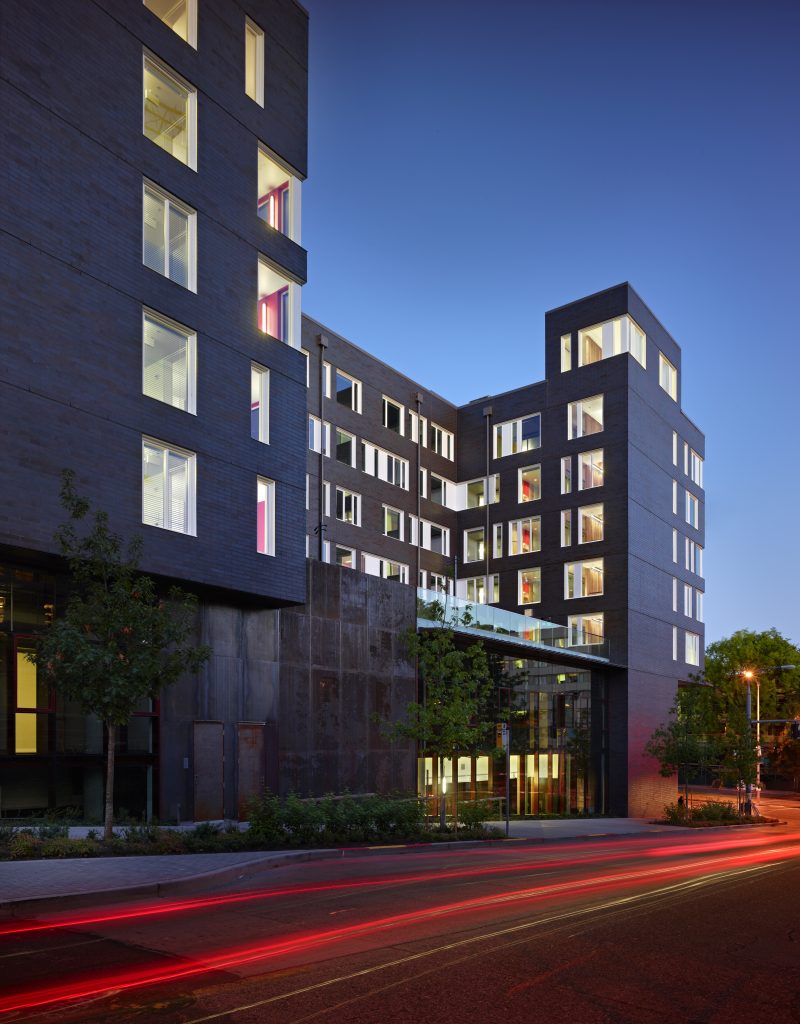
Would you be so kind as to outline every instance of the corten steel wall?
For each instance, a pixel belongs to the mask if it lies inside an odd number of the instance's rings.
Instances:
[[[19,557],[54,551],[53,532],[62,515],[58,499],[60,470],[75,468],[81,493],[110,513],[113,526],[124,534],[144,530],[144,569],[194,584],[225,588],[272,604],[301,601],[305,591],[303,521],[305,410],[304,368],[302,355],[256,330],[257,252],[265,253],[301,281],[305,278],[305,251],[257,219],[257,140],[272,147],[304,176],[306,163],[307,14],[289,0],[260,0],[244,6],[266,34],[266,106],[263,110],[244,95],[244,8],[220,0],[199,3],[197,51],[183,41],[139,2],[68,0],[58,4],[13,0],[2,5],[2,188],[4,195],[0,257],[3,294],[0,333],[0,477],[8,482],[0,515],[0,548]],[[144,434],[197,453],[197,538],[141,525],[141,442]],[[142,395],[142,309],[144,304],[197,331],[197,416],[190,415]],[[191,170],[144,137],[142,130],[142,58],[145,47],[197,88],[197,171]],[[145,176],[197,210],[197,294],[170,281],[142,264],[142,189]],[[269,446],[249,438],[250,361],[270,368],[272,408]],[[256,474],[277,481],[276,558],[256,554]]]
[[[549,312],[546,317],[546,367],[550,397],[564,403],[602,392],[605,396],[604,432],[581,441],[566,442],[565,451],[605,448],[605,478],[601,496],[605,506],[604,542],[590,547],[605,557],[605,592],[602,598],[563,602],[555,617],[579,610],[578,606],[606,612],[606,635],[610,638],[612,659],[627,665],[627,675],[609,677],[610,788],[613,811],[635,815],[656,814],[674,795],[674,781],[662,779],[642,750],[654,727],[667,720],[677,686],[703,667],[685,664],[684,641],[686,629],[701,635],[701,653],[705,626],[683,615],[682,583],[704,591],[704,579],[685,569],[684,544],[686,536],[704,546],[704,494],[683,471],[683,441],[704,457],[704,436],[680,409],[681,349],[627,283]],[[622,355],[576,369],[577,331],[628,312],[647,335],[647,366],[644,370],[632,357]],[[673,401],[658,383],[658,350],[678,369],[678,402]],[[700,530],[690,527],[685,520],[685,489],[700,497]],[[560,337],[569,331],[573,337],[573,370],[560,372]],[[672,577],[679,580],[679,611],[672,610]],[[679,626],[678,660],[672,658],[672,625]],[[678,467],[672,463],[672,431],[679,437]],[[672,513],[672,479],[678,481],[678,513]],[[672,529],[678,530],[678,563],[672,560]],[[563,507],[581,504],[581,494],[573,494]]]
[[[362,551],[409,565],[409,584],[417,586],[417,547],[409,542],[410,530],[407,515],[417,515],[417,446],[410,435],[409,412],[416,412],[416,394],[422,394],[421,415],[428,419],[428,446],[419,446],[420,466],[451,482],[457,481],[456,463],[430,450],[430,427],[431,421],[455,434],[457,424],[456,407],[307,316],[303,318],[303,347],[309,354],[308,412],[320,418],[320,360],[331,363],[331,398],[323,400],[322,418],[331,424],[331,457],[322,457],[323,480],[330,481],[331,499],[330,517],[323,517],[325,538],[332,543],[354,548],[359,558]],[[366,441],[409,461],[408,491],[363,472],[362,441]],[[452,573],[456,518],[455,512],[422,497],[419,509],[422,519],[450,529],[450,557],[421,549],[419,568],[441,574]],[[319,558],[319,535],[314,532],[318,525],[320,455],[309,450],[307,461],[309,480],[309,509],[307,516],[310,558]],[[335,399],[335,368],[362,382],[362,414],[340,405]],[[362,495],[361,528],[336,520],[336,484]],[[354,435],[358,441],[355,468],[336,461],[336,426]],[[405,433],[404,437],[383,426],[382,400],[385,396],[404,407]],[[405,512],[404,540],[387,537],[383,534],[383,504]],[[327,342],[325,348],[319,345],[320,336]],[[455,449],[457,458],[459,442],[456,436]]]
[[[213,645],[213,659],[197,678],[186,677],[162,695],[161,805],[163,817],[196,817],[195,794],[216,793],[218,804],[211,817],[236,817],[247,794],[240,789],[239,768],[251,736],[262,737],[260,775],[272,792],[320,795],[330,792],[413,791],[416,779],[413,744],[407,742],[389,743],[371,717],[376,713],[386,720],[402,717],[408,702],[416,698],[415,669],[405,656],[405,635],[416,623],[416,600],[413,588],[311,560],[307,563],[309,599],[305,606],[275,610],[248,610],[204,602],[198,618],[198,640]],[[204,723],[217,739],[212,746],[195,743],[196,723]]]

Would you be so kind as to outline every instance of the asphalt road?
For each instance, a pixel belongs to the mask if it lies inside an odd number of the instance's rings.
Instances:
[[[260,1022],[476,1022],[655,1022],[778,1024],[800,1022],[800,809],[788,798],[788,824],[774,828],[700,831],[534,844],[511,842],[460,850],[352,851],[342,858],[282,868],[246,887],[173,902],[166,900],[50,915],[50,919],[0,924],[0,1020],[196,1024],[207,1021]]]

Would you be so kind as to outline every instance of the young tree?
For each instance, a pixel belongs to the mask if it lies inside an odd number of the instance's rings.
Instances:
[[[138,703],[176,681],[183,672],[196,672],[210,655],[209,647],[193,645],[190,639],[195,619],[196,598],[173,586],[163,598],[152,579],[138,571],[142,537],[135,537],[124,550],[121,538],[109,529],[107,513],[94,512],[89,529],[78,530],[90,512],[89,503],[75,492],[73,471],[62,473],[61,500],[69,519],[56,532],[56,540],[69,568],[72,587],[63,616],[57,618],[38,635],[32,658],[44,683],[78,704],[84,713],[98,716],[105,728],[107,748],[104,837],[109,840],[113,833],[114,760],[117,728],[127,723]]]
[[[392,738],[400,737],[414,740],[427,751],[437,753],[439,760],[438,790],[441,828],[446,825],[446,806],[443,798],[444,758],[477,751],[492,744],[495,722],[489,713],[493,688],[493,679],[489,659],[482,642],[478,640],[466,647],[457,644],[454,626],[469,625],[472,620],[468,612],[446,619],[443,605],[437,601],[425,606],[425,617],[437,623],[436,627],[418,632],[414,629],[407,634],[408,655],[416,659],[421,686],[421,699],[406,705],[406,718],[401,722],[383,723],[386,733]]]
[[[685,800],[688,807],[688,783],[685,770],[690,766],[707,767],[716,763],[720,755],[719,745],[716,737],[709,730],[709,721],[707,715],[706,700],[701,687],[692,686],[681,690],[675,698],[670,713],[670,721],[656,729],[645,746],[645,752],[659,762],[661,776],[668,778],[684,769],[685,777]]]

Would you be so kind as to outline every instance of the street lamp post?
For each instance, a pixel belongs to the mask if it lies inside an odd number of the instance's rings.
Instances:
[[[761,719],[760,708],[760,675],[775,672],[790,671],[798,667],[794,665],[782,665],[780,666],[752,668],[741,670],[735,674],[745,679],[747,687],[746,692],[746,715],[748,736],[752,736],[752,727],[753,723],[752,714],[751,681],[755,680],[756,686],[756,783],[757,791],[760,792],[761,778],[761,755],[760,732]],[[752,811],[752,782],[748,779],[745,786],[745,814],[750,815]]]

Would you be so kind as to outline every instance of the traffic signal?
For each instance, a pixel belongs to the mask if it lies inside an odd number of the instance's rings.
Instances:
[[[791,723],[790,728],[790,735],[793,740],[800,740],[800,720],[796,720]]]

